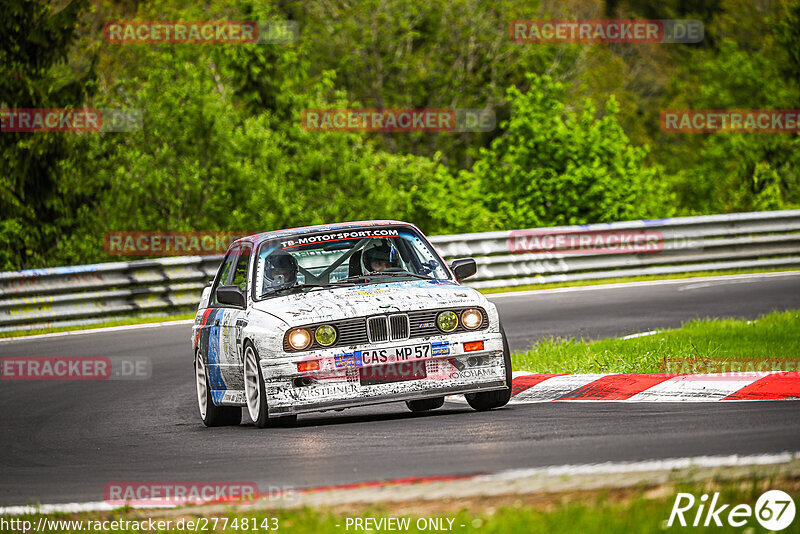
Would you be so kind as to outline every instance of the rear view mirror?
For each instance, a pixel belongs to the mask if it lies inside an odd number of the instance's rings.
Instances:
[[[460,259],[457,259],[452,262],[450,266],[458,282],[461,281],[473,275],[477,272],[477,266],[476,261],[472,258],[464,258]]]
[[[233,306],[242,308],[246,308],[246,299],[243,291],[237,285],[231,285],[227,286],[221,286],[216,289],[216,299],[220,304]]]

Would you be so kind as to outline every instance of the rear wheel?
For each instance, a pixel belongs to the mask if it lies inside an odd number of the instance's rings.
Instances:
[[[511,397],[512,372],[510,352],[505,333],[502,325],[499,330],[502,336],[504,361],[506,372],[506,381],[508,388],[504,390],[499,390],[465,395],[466,400],[471,407],[478,411],[483,411],[501,407],[507,404]]]
[[[248,342],[245,346],[244,367],[244,376],[245,394],[248,412],[251,419],[257,427],[261,428],[285,425],[293,425],[296,421],[297,415],[286,416],[269,419],[265,386],[257,354],[252,344]]]
[[[444,397],[438,397],[434,398],[424,399],[410,401],[406,401],[407,407],[413,412],[422,412],[431,410],[439,408],[443,406],[444,402]]]
[[[236,425],[240,424],[242,415],[240,407],[220,406],[215,405],[212,399],[206,366],[201,355],[198,350],[195,359],[196,388],[198,403],[201,418],[205,426],[209,427],[231,425]]]

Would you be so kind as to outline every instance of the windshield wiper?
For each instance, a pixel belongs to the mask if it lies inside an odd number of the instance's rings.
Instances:
[[[340,287],[343,285],[338,283],[311,283],[295,284],[291,286],[283,287],[268,291],[262,293],[262,297],[275,294],[282,292],[298,290],[320,288]]]

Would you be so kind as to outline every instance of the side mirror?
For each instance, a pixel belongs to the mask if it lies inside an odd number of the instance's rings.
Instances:
[[[470,258],[455,259],[451,264],[450,267],[456,278],[459,282],[477,273],[477,265],[475,259]]]
[[[239,286],[233,285],[226,286],[221,286],[216,289],[216,299],[220,304],[233,306],[242,308],[246,308],[246,300],[244,292],[240,288]]]

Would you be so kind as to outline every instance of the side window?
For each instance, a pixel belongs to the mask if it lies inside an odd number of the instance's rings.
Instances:
[[[241,252],[238,257],[231,284],[239,286],[242,291],[246,291],[250,258],[253,249],[248,245],[241,248]]]
[[[228,282],[233,265],[237,257],[238,248],[231,250],[225,258],[219,272],[220,273],[212,289],[210,301],[211,306],[220,306],[220,305],[216,298],[216,290],[219,286],[228,285]]]

